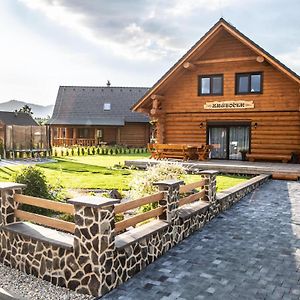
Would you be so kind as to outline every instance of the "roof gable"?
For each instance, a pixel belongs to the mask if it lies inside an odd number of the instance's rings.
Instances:
[[[226,32],[227,36],[232,40],[236,40],[236,42],[243,45],[245,53],[254,53],[255,55],[263,57],[266,61],[272,65],[291,79],[300,84],[300,76],[294,72],[270,54],[251,40],[222,18],[188,51],[188,52],[156,82],[140,100],[132,106],[132,110],[137,111],[148,99],[149,101],[151,95],[159,94],[159,91],[173,78],[177,78],[183,71],[183,65],[197,59],[198,57],[203,55],[202,60],[205,56],[209,60],[210,57],[215,59],[212,52],[207,50],[215,43],[219,43],[218,37],[219,38],[221,32]]]
[[[50,124],[79,125],[123,125],[127,122],[148,122],[148,118],[139,113],[130,111],[130,107],[145,94],[148,88],[128,87],[90,87],[68,86],[61,86],[59,89],[52,117],[48,123]],[[106,103],[110,103],[110,110],[106,110],[104,106]]]

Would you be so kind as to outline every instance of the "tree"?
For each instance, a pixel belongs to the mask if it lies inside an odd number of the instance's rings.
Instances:
[[[28,105],[26,104],[16,112],[23,112],[28,114],[31,115],[33,114],[31,107]]]

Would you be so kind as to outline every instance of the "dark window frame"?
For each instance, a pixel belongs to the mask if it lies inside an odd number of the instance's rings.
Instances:
[[[224,90],[224,75],[222,74],[213,74],[209,75],[202,75],[198,76],[198,96],[223,96]],[[213,81],[212,79],[216,77],[220,77],[221,79],[221,93],[213,93]],[[209,78],[210,80],[210,93],[202,93],[202,79],[204,78]]]
[[[235,94],[238,95],[257,94],[262,94],[263,92],[263,72],[246,72],[244,73],[236,73],[235,76]],[[253,75],[260,75],[260,91],[256,92],[251,92],[251,76]],[[248,78],[248,91],[246,92],[239,92],[239,79],[240,77],[244,77],[247,76]]]

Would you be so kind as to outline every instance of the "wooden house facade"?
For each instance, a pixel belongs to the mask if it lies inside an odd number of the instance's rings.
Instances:
[[[148,89],[137,87],[110,87],[112,86],[98,87],[60,86],[52,117],[48,123],[50,126],[51,146],[71,146],[75,145],[88,146],[93,146],[105,144],[112,145],[118,144],[137,147],[146,146],[149,141],[149,118],[141,113],[130,111],[131,105],[144,95]]]
[[[131,109],[148,114],[156,126],[156,142],[174,144],[212,144],[214,148],[211,154],[211,158],[222,159],[241,159],[241,152],[246,151],[256,156],[288,155],[300,153],[300,77],[252,41],[223,19],[221,19],[154,85]]]

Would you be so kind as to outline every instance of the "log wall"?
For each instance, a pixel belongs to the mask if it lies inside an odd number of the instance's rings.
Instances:
[[[300,86],[267,62],[259,63],[254,59],[248,61],[224,62],[201,64],[196,64],[196,70],[187,70],[176,80],[169,82],[163,93],[164,99],[161,103],[163,114],[159,118],[163,131],[160,142],[169,143],[187,143],[191,144],[206,143],[206,126],[208,121],[240,121],[251,122],[251,147],[252,153],[268,153],[289,154],[295,151],[300,152]],[[198,57],[196,61],[237,57],[255,57],[255,53],[229,34],[223,31],[217,40],[203,55]],[[235,74],[244,72],[263,72],[263,90],[262,94],[235,95]],[[198,75],[223,74],[224,78],[224,92],[222,96],[198,96]],[[208,110],[203,108],[206,102],[219,101],[236,101],[234,100],[254,101],[254,108],[248,109],[228,109]],[[253,124],[258,123],[255,129]],[[203,122],[203,128],[199,127]]]

